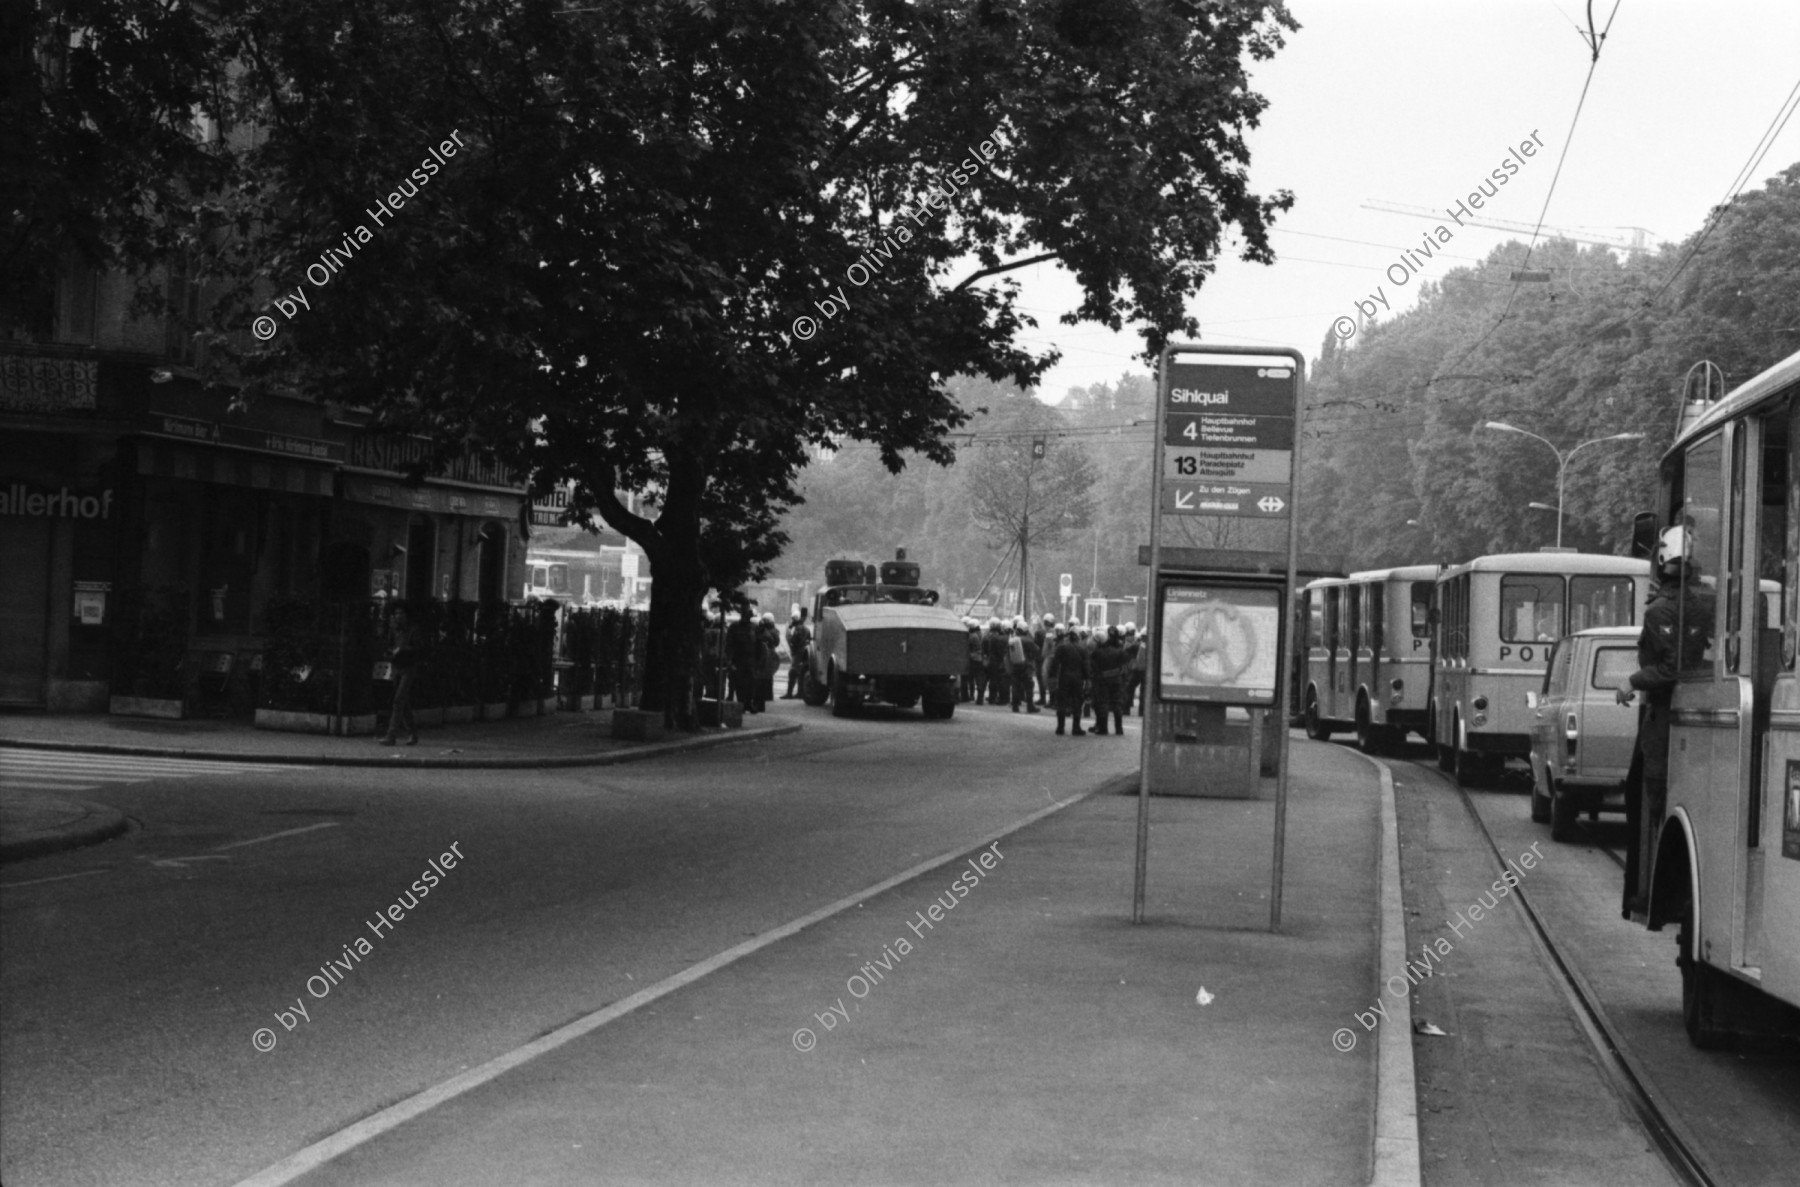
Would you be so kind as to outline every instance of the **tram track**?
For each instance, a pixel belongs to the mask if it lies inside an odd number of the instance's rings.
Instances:
[[[1527,934],[1547,966],[1556,971],[1556,983],[1613,1091],[1639,1121],[1673,1175],[1683,1183],[1706,1187],[1725,1184],[1731,1180],[1719,1174],[1649,1077],[1643,1061],[1635,1055],[1609,1017],[1598,996],[1539,911],[1532,906],[1530,893],[1521,882],[1511,892],[1528,922]],[[1491,853],[1497,873],[1506,871],[1504,852],[1467,791],[1427,761],[1392,756],[1384,761],[1406,764],[1452,788]],[[1623,857],[1611,850],[1595,844],[1623,869]]]

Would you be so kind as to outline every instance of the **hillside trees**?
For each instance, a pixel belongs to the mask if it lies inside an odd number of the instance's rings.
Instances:
[[[1568,466],[1564,493],[1565,543],[1587,550],[1622,551],[1634,512],[1654,504],[1657,459],[1673,440],[1685,371],[1701,358],[1718,363],[1732,386],[1800,348],[1800,164],[1736,200],[1709,233],[1622,260],[1606,249],[1551,240],[1532,253],[1532,267],[1551,271],[1550,284],[1511,284],[1509,274],[1525,259],[1522,243],[1503,244],[1478,268],[1453,270],[1404,315],[1367,328],[1348,350],[1331,343],[1314,366],[1302,459],[1304,548],[1345,554],[1351,568],[1464,558],[1488,552],[1536,548],[1554,541],[1555,514],[1528,509],[1528,502],[1557,503],[1557,462],[1541,442],[1477,427],[1498,420],[1543,436],[1562,448],[1617,433],[1642,432],[1646,439],[1587,448]]]
[[[292,386],[375,408],[383,426],[432,435],[445,455],[473,446],[494,450],[549,481],[575,479],[578,503],[643,546],[654,568],[651,666],[671,682],[645,699],[688,722],[701,592],[761,575],[783,543],[778,521],[812,448],[844,440],[868,441],[891,471],[907,454],[946,463],[962,412],[943,388],[959,372],[1028,385],[1052,362],[1014,344],[1024,325],[1008,270],[1056,258],[1081,281],[1084,297],[1067,319],[1140,324],[1148,350],[1192,325],[1183,313],[1232,227],[1250,259],[1268,261],[1267,225],[1291,200],[1251,190],[1242,135],[1264,104],[1246,85],[1245,60],[1271,56],[1294,23],[1276,0],[1189,4],[1105,0],[1024,6],[994,1],[849,4],[836,0],[743,0],[729,5],[543,0],[325,0],[301,6],[246,0],[221,9],[239,72],[234,118],[259,132],[211,244],[217,273],[251,278],[213,323],[215,347],[231,347],[271,293],[296,287],[323,250],[357,239],[356,250],[267,346],[245,351],[235,375],[249,397]],[[454,130],[467,147],[394,216],[371,225],[370,206]],[[619,488],[653,491],[655,515],[633,516],[612,495]]]

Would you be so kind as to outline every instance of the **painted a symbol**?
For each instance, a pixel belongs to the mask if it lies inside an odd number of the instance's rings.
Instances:
[[[1193,606],[1181,621],[1176,634],[1176,649],[1188,676],[1200,682],[1212,684],[1230,683],[1250,667],[1256,656],[1257,642],[1253,623],[1241,616],[1236,605],[1218,601],[1204,601]]]

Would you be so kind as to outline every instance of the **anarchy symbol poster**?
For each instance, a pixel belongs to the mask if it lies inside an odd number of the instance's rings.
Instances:
[[[1281,613],[1278,589],[1224,586],[1172,585],[1165,587],[1159,639],[1160,687],[1162,699],[1259,706],[1274,704],[1279,664]]]

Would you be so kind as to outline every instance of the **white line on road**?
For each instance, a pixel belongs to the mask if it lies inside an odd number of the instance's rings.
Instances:
[[[215,852],[261,843],[279,838],[301,834],[332,827],[339,827],[338,822],[324,822],[287,830],[264,836],[219,846],[215,848]]]
[[[240,1182],[236,1187],[280,1187],[448,1101],[785,938],[1010,835],[1043,818],[1097,793],[1097,787],[1033,812],[972,843],[920,863],[900,873],[717,954],[613,1004],[582,1017],[546,1035],[369,1116]]]
[[[0,889],[8,889],[69,879],[113,872],[109,869],[97,869],[24,881],[0,883]]]

